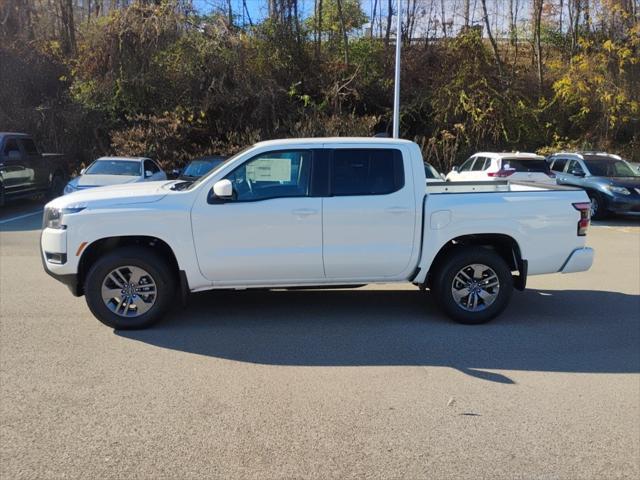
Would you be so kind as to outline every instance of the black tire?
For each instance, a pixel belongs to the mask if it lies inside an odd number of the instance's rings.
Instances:
[[[502,257],[492,250],[481,246],[461,247],[451,251],[448,255],[439,265],[433,279],[432,288],[436,300],[443,311],[456,322],[464,324],[481,324],[489,321],[501,313],[507,306],[513,291],[513,281],[510,269]],[[492,275],[491,269],[499,282],[497,290],[494,286],[481,292],[485,295],[490,289],[494,295],[491,305],[484,305],[484,300],[476,295],[479,310],[471,311],[466,309],[457,302],[452,291],[454,287],[454,281],[459,283],[455,278],[465,267],[478,264],[488,267],[487,278]],[[466,302],[470,301],[468,296]]]
[[[603,197],[599,193],[595,192],[587,192],[591,203],[591,218],[595,220],[599,220],[606,219],[610,214],[606,207]]]
[[[143,329],[155,324],[160,321],[172,304],[176,293],[176,281],[175,276],[165,261],[160,258],[151,250],[143,247],[132,246],[119,248],[97,260],[90,269],[85,279],[84,288],[87,305],[96,318],[106,325],[115,329],[122,330]],[[102,285],[108,275],[117,268],[131,266],[140,268],[147,272],[155,284],[156,290],[154,302],[147,312],[131,316],[123,316],[116,313],[109,308],[102,297]]]
[[[46,198],[49,200],[56,198],[62,195],[66,184],[64,176],[60,172],[53,175],[49,189],[46,194]]]

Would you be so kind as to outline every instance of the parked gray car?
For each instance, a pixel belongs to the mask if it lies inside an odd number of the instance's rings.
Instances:
[[[595,219],[602,219],[613,213],[640,213],[640,174],[627,162],[618,156],[601,152],[585,152],[575,153],[561,152],[548,157],[550,168],[556,175],[557,183],[561,185],[567,185],[583,188],[587,193],[591,201],[591,217]]]

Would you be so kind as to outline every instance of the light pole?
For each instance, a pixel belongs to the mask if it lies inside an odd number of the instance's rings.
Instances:
[[[399,138],[400,120],[400,68],[401,46],[401,0],[397,0],[397,28],[396,39],[395,62],[394,94],[393,119],[393,138]]]

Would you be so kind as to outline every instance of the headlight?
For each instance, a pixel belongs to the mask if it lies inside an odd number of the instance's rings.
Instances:
[[[73,192],[77,190],[76,189],[71,183],[69,183],[65,186],[64,190],[64,194],[68,194]]]
[[[66,226],[62,224],[62,222],[64,215],[78,213],[87,207],[83,205],[71,205],[73,206],[62,208],[53,208],[51,207],[45,208],[43,218],[43,228],[62,229],[66,228]]]
[[[609,185],[606,188],[613,193],[615,193],[625,195],[630,195],[630,191],[627,188],[618,186]]]

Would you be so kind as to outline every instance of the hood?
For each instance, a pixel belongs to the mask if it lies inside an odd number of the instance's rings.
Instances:
[[[90,174],[77,177],[70,182],[75,188],[82,188],[97,187],[131,183],[140,180],[140,176],[110,175],[93,175]]]
[[[640,177],[594,177],[600,180],[605,184],[615,186],[625,187],[630,188],[640,188]]]
[[[57,198],[50,202],[46,207],[59,208],[64,208],[73,205],[85,205],[90,208],[101,208],[122,205],[129,205],[155,202],[161,199],[171,191],[162,187],[172,181],[158,181],[156,182],[145,182],[129,184],[114,185],[77,191]]]

